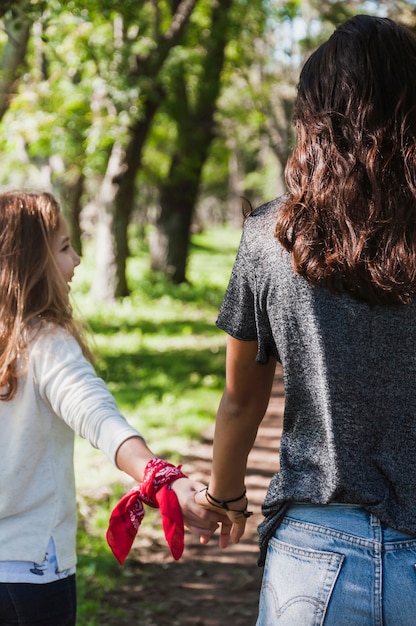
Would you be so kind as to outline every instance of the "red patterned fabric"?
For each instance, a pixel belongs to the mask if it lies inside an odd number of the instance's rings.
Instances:
[[[176,494],[171,488],[171,483],[179,478],[186,477],[181,470],[181,466],[177,467],[161,459],[151,459],[146,466],[143,477],[143,482],[133,488],[126,494],[121,499],[112,511],[106,536],[110,548],[120,564],[124,562],[130,550],[137,532],[145,514],[143,503],[160,509],[163,531],[173,557],[176,561],[182,556],[184,545],[184,527],[181,509]]]

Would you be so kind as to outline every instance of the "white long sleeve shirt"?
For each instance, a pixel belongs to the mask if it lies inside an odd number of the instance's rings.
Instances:
[[[61,570],[74,567],[76,562],[75,542],[77,521],[74,470],[73,463],[74,431],[98,448],[114,463],[117,450],[124,441],[140,434],[128,424],[117,408],[115,401],[102,380],[98,378],[93,367],[84,357],[77,341],[62,328],[49,325],[38,333],[29,346],[27,364],[20,379],[16,396],[11,401],[0,401],[0,561],[25,561],[42,562],[51,536],[55,542],[58,565]]]

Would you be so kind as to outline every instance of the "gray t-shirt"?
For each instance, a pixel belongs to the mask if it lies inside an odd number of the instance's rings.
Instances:
[[[290,256],[273,235],[280,199],[259,207],[247,220],[230,281],[217,321],[218,326],[237,339],[258,341],[257,363],[266,363],[270,355],[282,362],[285,390],[285,413],[280,455],[280,468],[271,481],[263,508],[266,520],[259,527],[262,548],[277,526],[288,502],[297,501],[325,504],[331,502],[360,504],[390,526],[416,536],[416,381],[416,302],[398,306],[372,306],[355,300],[346,294],[336,295],[323,288],[314,287],[293,271]]]

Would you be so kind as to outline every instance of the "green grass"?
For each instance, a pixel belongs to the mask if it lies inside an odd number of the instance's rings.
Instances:
[[[189,440],[200,438],[213,422],[224,383],[225,334],[214,325],[230,274],[241,233],[230,228],[221,228],[193,236],[187,274],[190,283],[173,286],[162,277],[150,274],[148,270],[149,258],[146,244],[132,232],[131,249],[134,253],[128,264],[128,277],[132,295],[110,306],[97,306],[87,294],[93,275],[92,251],[87,247],[86,254],[73,282],[73,292],[76,304],[92,330],[97,372],[106,382],[124,415],[144,436],[155,453],[177,463]],[[106,545],[104,536],[110,510],[120,495],[131,485],[131,481],[118,472],[99,451],[93,450],[88,443],[78,438],[76,442],[76,471],[79,503],[78,562],[79,626],[96,626],[100,623],[99,612],[105,602],[105,595],[108,590],[123,583],[126,574],[120,568]],[[143,522],[148,529],[158,524],[158,518],[151,510]],[[106,611],[117,611],[107,606]]]

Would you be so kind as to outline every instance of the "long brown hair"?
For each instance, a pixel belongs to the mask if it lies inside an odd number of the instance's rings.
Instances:
[[[51,252],[51,240],[59,228],[60,208],[55,198],[49,193],[8,192],[0,194],[0,388],[0,400],[9,400],[15,395],[18,383],[18,360],[24,356],[25,349],[33,331],[33,322],[37,320],[37,326],[41,327],[42,323],[51,322],[68,330],[79,342],[86,357],[91,359],[91,355],[79,328],[73,319],[72,310],[64,283],[60,277]]]
[[[287,164],[286,175],[289,193],[276,223],[276,236],[291,254],[295,271],[304,276],[314,285],[323,285],[336,292],[346,291],[356,298],[375,304],[391,304],[408,303],[414,295],[416,280],[416,37],[407,29],[388,19],[360,15],[352,18],[339,27],[309,58],[301,72],[295,109],[297,144]]]

